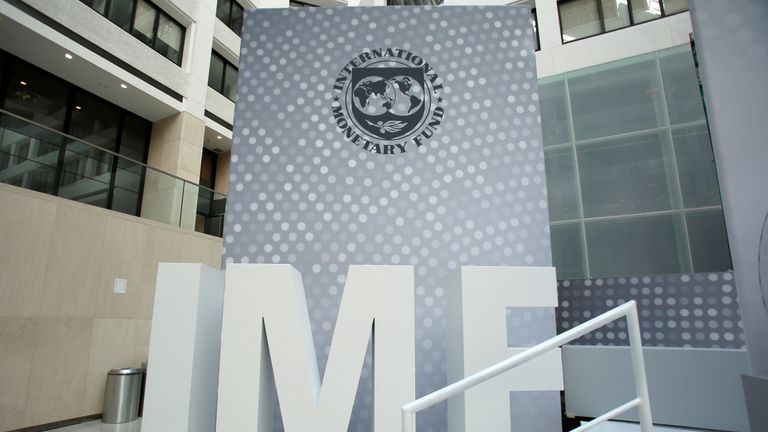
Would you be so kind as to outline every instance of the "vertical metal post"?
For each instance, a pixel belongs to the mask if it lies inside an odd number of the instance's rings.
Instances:
[[[415,413],[402,409],[402,432],[415,432]]]
[[[641,432],[653,432],[653,427],[651,409],[642,348],[642,339],[640,328],[638,315],[636,306],[634,306],[627,312],[627,329],[629,338],[636,392],[637,396],[642,402],[638,407]]]

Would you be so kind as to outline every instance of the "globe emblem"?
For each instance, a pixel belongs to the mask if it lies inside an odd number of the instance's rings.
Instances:
[[[370,116],[378,116],[388,112],[398,116],[407,116],[419,109],[424,104],[424,92],[420,84],[409,76],[398,76],[388,79],[373,76],[362,79],[353,90],[353,98],[355,106],[360,110]]]

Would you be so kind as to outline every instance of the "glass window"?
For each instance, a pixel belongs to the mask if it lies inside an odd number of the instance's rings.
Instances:
[[[660,0],[632,0],[631,3],[634,23],[640,23],[660,18],[662,14],[661,9]]]
[[[145,153],[148,141],[150,136],[151,124],[145,120],[131,114],[126,113],[124,119],[121,138],[120,141],[119,154],[140,162],[145,162]]]
[[[694,272],[726,271],[732,268],[724,218],[721,209],[714,210],[691,212],[687,213],[686,218]]]
[[[538,21],[537,17],[536,8],[533,8],[531,12],[531,23],[533,31],[534,48],[536,51],[540,50],[540,41],[538,31]]]
[[[596,0],[570,0],[558,2],[558,5],[562,30],[562,36],[563,42],[567,42],[598,34],[602,31]]]
[[[134,4],[134,0],[112,0],[107,18],[115,24],[127,31],[130,31],[131,20]]]
[[[718,206],[721,202],[713,153],[706,124],[692,127],[673,129],[672,134],[675,150],[681,190],[685,208],[690,208],[712,206]]]
[[[605,31],[609,31],[629,26],[630,22],[627,0],[600,0],[603,14],[603,20]]]
[[[577,150],[584,217],[594,217],[622,215],[666,210],[677,207],[672,205],[673,197],[668,166],[672,163],[666,150],[669,146],[666,133],[655,132],[577,145]]]
[[[119,109],[101,99],[84,92],[78,91],[75,98],[71,117],[71,121],[68,133],[87,142],[109,150],[114,151],[117,139],[117,135],[119,119]]]
[[[208,86],[221,93],[224,73],[224,61],[213,53],[211,57],[210,66],[208,80]]]
[[[162,13],[159,17],[157,35],[155,43],[155,50],[175,63],[180,63],[181,55],[181,45],[183,37],[183,31],[181,27]]]
[[[35,67],[16,60],[13,65],[8,80],[8,87],[3,108],[8,111],[49,127],[59,130],[63,130],[69,94],[69,89],[65,82]]]
[[[200,185],[210,189],[214,189],[215,176],[217,161],[217,155],[209,150],[204,149],[202,155],[199,182]]]
[[[570,145],[565,147],[551,148],[545,149],[545,163],[548,187],[549,216],[552,221],[579,219],[577,183],[575,175],[573,150]]]
[[[664,51],[659,54],[659,63],[664,84],[664,91],[671,124],[686,123],[705,119],[702,99],[692,53],[688,44]]]
[[[543,79],[539,81],[539,100],[542,120],[542,124],[547,126],[542,128],[543,136],[544,146],[548,146],[567,143],[571,142],[570,122],[568,116],[564,75],[555,77]]]
[[[559,280],[566,279],[583,278],[587,276],[582,247],[583,243],[581,227],[580,223],[572,224],[560,224],[551,226],[551,239],[553,263],[556,267],[557,277]]]
[[[223,86],[222,93],[231,100],[236,101],[237,91],[238,70],[231,66],[232,65],[227,64],[225,70],[224,82]]]
[[[107,0],[82,0],[82,2],[101,14],[104,15],[106,7]]]
[[[139,199],[142,183],[142,178],[144,174],[144,166],[124,159],[119,159],[117,165],[115,172],[114,188],[112,192],[112,196],[111,209],[128,214],[135,215],[139,215]]]
[[[691,271],[686,249],[683,241],[684,237],[681,214],[623,218],[585,222],[586,235],[591,277],[677,273]]]
[[[238,36],[241,35],[242,26],[243,22],[243,11],[244,13],[243,7],[238,4],[237,2],[233,2],[231,14],[231,20],[229,26]]]
[[[217,7],[216,14],[217,18],[226,24],[229,23],[232,0],[217,0]]]
[[[661,97],[659,77],[654,55],[644,55],[633,58],[581,70],[567,75],[576,141],[657,128],[666,124],[666,118]]]
[[[663,0],[664,7],[664,11],[667,15],[685,11],[688,10],[688,0]]]
[[[151,46],[153,41],[157,12],[153,5],[150,4],[143,0],[138,0],[136,7],[133,25],[133,35],[146,44]]]

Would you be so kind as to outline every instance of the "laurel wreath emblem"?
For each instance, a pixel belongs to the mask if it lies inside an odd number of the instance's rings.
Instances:
[[[407,124],[396,120],[391,120],[386,122],[380,121],[374,123],[366,120],[367,123],[372,126],[378,127],[380,133],[388,132],[392,133],[397,132],[404,128]]]

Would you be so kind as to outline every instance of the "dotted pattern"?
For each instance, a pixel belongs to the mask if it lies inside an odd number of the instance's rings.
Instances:
[[[638,306],[643,344],[647,346],[669,347],[720,348],[742,349],[745,344],[738,301],[732,272],[720,273],[699,273],[574,280],[565,280],[558,283],[560,306],[557,319],[558,332],[562,332],[630,300],[635,300]],[[573,342],[582,345],[628,345],[628,339],[625,320],[617,320]]]
[[[242,39],[240,73],[224,241],[226,262],[291,263],[303,274],[318,362],[324,368],[349,264],[409,264],[415,266],[417,397],[446,385],[444,295],[448,276],[462,265],[551,265],[545,180],[534,56],[528,8],[389,7],[385,8],[312,8],[247,11]],[[346,141],[336,128],[330,111],[333,81],[341,67],[364,50],[399,46],[420,55],[433,66],[445,84],[446,113],[441,130],[418,150],[395,156],[366,153]],[[554,334],[553,312],[509,310],[508,321],[527,325],[530,335],[515,326],[512,338],[519,341],[544,339]],[[371,423],[370,362],[368,358],[349,431],[369,431]],[[520,417],[560,419],[557,392],[530,405]],[[418,415],[418,427],[421,432],[447,430],[446,413],[443,405]]]

